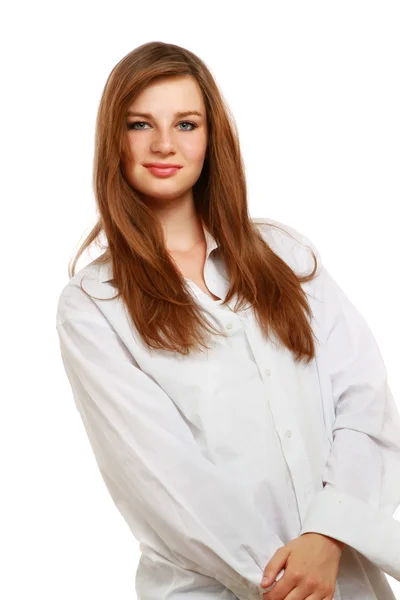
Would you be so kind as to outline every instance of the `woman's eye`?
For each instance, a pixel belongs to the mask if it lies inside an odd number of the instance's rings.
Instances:
[[[143,129],[140,127],[136,127],[137,125],[141,125],[145,123],[143,122],[136,122],[128,124],[128,129]]]
[[[144,125],[149,124],[146,122],[138,121],[128,124],[128,129],[138,130],[142,130],[144,128],[142,127],[135,127],[139,125]],[[178,124],[180,125],[184,124],[188,124],[193,127],[190,129],[185,128],[180,131],[193,131],[198,125],[192,122],[187,121],[183,121]]]
[[[184,121],[178,124],[187,124],[191,125],[193,129],[190,129],[190,131],[194,130],[197,126],[195,123],[187,121]],[[186,130],[188,129],[183,129]]]

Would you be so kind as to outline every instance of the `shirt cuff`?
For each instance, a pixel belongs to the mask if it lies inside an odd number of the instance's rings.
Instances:
[[[305,517],[300,535],[304,533],[314,532],[329,536],[339,540],[352,547],[369,560],[395,579],[400,581],[400,522],[381,510],[370,505],[355,497],[334,489],[328,483],[323,489],[315,494],[310,503]]]

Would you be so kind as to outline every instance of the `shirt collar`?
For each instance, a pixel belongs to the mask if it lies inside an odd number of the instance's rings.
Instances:
[[[104,263],[100,263],[97,278],[98,282],[105,282],[109,281],[113,279],[113,272],[112,263],[113,262],[109,261]],[[218,243],[202,222],[202,224],[207,246],[206,261],[213,250],[219,247]]]

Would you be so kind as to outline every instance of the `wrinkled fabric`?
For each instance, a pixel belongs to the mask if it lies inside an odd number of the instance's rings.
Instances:
[[[266,591],[259,586],[266,565],[279,548],[304,533],[317,532],[344,542],[335,591],[334,600],[394,600],[385,572],[400,581],[400,522],[393,516],[400,503],[400,416],[387,381],[387,374],[378,346],[366,322],[324,266],[319,252],[309,239],[288,225],[269,219],[254,219],[268,245],[298,274],[309,273],[314,265],[311,248],[319,259],[316,279],[303,285],[312,311],[311,324],[316,337],[316,357],[308,364],[295,362],[293,355],[271,331],[267,338],[261,330],[250,305],[235,313],[236,296],[224,305],[230,282],[216,242],[204,226],[208,252],[203,273],[208,289],[221,300],[215,301],[187,277],[184,283],[209,320],[227,336],[214,337],[210,350],[194,352],[188,356],[146,348],[120,299],[109,300],[118,292],[112,284],[112,264],[92,262],[76,274],[62,290],[58,301],[56,323],[62,360],[71,389],[105,485],[140,546],[141,556],[136,574],[136,593],[139,600],[212,600],[257,600]]]

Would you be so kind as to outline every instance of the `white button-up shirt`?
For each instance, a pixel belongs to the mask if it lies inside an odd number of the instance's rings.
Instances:
[[[341,557],[334,600],[391,600],[395,598],[383,571],[400,581],[400,522],[393,516],[400,503],[400,416],[390,390],[382,357],[368,325],[323,265],[320,254],[310,240],[291,227],[271,219],[254,219],[272,249],[298,273],[310,272],[313,265],[311,246],[319,260],[318,276],[311,282],[303,284],[313,313],[312,327],[318,341],[316,358],[309,364],[295,362],[293,355],[271,331],[268,339],[262,332],[250,307],[234,313],[236,295],[226,306],[222,305],[230,284],[215,240],[205,228],[207,251],[204,276],[208,289],[222,300],[215,301],[186,277],[186,285],[210,321],[227,335],[215,337],[210,351],[181,354],[149,349],[143,343],[120,299],[108,300],[119,291],[112,285],[112,265],[92,262],[73,276],[62,290],[57,307],[57,326],[63,363],[98,466],[111,497],[140,544],[141,556],[136,574],[136,590],[139,600],[212,600],[257,600],[267,591],[259,586],[265,566],[280,547],[302,534],[315,531],[346,543]],[[80,285],[95,298],[91,299],[80,289]],[[261,224],[263,220],[284,230]]]

